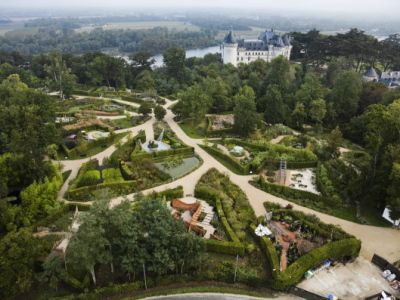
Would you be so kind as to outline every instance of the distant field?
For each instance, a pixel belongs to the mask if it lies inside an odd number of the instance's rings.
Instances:
[[[8,33],[8,35],[16,36],[21,37],[34,34],[38,32],[38,28],[36,27],[26,27],[28,28],[22,27],[13,27],[15,28],[5,29],[3,33],[2,30],[1,32],[2,28],[0,28],[0,35],[4,35],[4,34]]]
[[[16,20],[9,24],[0,24],[0,36],[4,36],[7,32],[12,32],[14,35],[14,33],[17,35],[25,34],[34,32],[36,30],[37,32],[37,29],[35,28],[26,28],[25,29],[24,24],[26,20]]]
[[[118,29],[123,29],[138,30],[149,29],[157,27],[166,27],[169,29],[174,29],[180,31],[188,30],[189,31],[198,31],[201,29],[197,26],[193,25],[189,23],[176,21],[141,21],[137,22],[122,22],[110,23],[102,26],[94,25],[85,26],[75,30],[78,32],[87,32],[100,27],[105,30]]]
[[[266,30],[270,30],[271,28],[251,27],[251,30],[243,31],[234,31],[236,37],[239,38],[249,39],[252,38],[257,38],[261,32],[263,32]],[[221,40],[225,37],[228,31],[224,31],[223,30],[219,31],[217,36],[216,39]],[[276,32],[284,34],[285,32],[277,30],[275,30]]]

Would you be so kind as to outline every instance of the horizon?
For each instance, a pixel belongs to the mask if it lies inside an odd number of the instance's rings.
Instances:
[[[149,0],[145,3],[138,1],[116,0],[111,3],[104,0],[77,0],[63,1],[38,0],[34,1],[22,0],[16,0],[8,3],[0,3],[0,7],[3,11],[23,9],[20,13],[24,13],[28,14],[31,11],[46,11],[56,15],[71,12],[78,10],[90,9],[87,15],[95,14],[105,10],[110,14],[121,13],[128,14],[141,13],[150,9],[153,14],[161,13],[166,11],[180,13],[206,12],[212,10],[213,13],[222,14],[227,14],[240,12],[243,15],[250,14],[267,15],[276,14],[285,16],[312,17],[358,18],[368,17],[373,21],[379,21],[396,20],[398,11],[400,10],[400,1],[394,0],[383,0],[379,2],[371,0],[355,0],[350,2],[345,0],[329,0],[325,1],[311,0],[296,1],[294,0],[273,1],[249,0],[244,5],[242,1],[214,0],[205,0],[201,2],[190,0],[183,1],[175,0]]]

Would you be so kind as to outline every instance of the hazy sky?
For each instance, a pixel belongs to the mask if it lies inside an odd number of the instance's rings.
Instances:
[[[271,12],[283,12],[291,13],[295,12],[312,14],[317,13],[321,13],[326,15],[342,13],[348,15],[354,14],[354,16],[368,15],[373,16],[391,17],[400,15],[400,0],[144,0],[45,0],[0,0],[0,7],[47,8],[49,9],[63,7],[67,7],[72,9],[80,7],[92,7],[97,8],[106,7],[116,9],[126,7],[134,8],[145,7],[156,9],[165,8],[179,8],[183,9],[194,8],[205,8],[210,7],[222,9],[229,8],[248,10],[255,10],[259,8],[261,13],[265,10]]]

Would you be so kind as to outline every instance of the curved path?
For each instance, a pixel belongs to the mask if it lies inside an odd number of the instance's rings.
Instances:
[[[167,113],[164,119],[182,142],[194,148],[196,152],[203,160],[203,164],[197,169],[191,173],[173,182],[168,183],[142,192],[145,194],[155,191],[162,191],[166,189],[183,186],[185,195],[193,195],[195,186],[201,176],[211,168],[215,168],[221,172],[228,175],[233,183],[237,184],[244,192],[247,196],[251,205],[257,216],[264,215],[266,211],[263,204],[266,201],[278,203],[284,206],[290,204],[297,210],[318,216],[323,222],[338,225],[344,230],[357,237],[362,241],[361,255],[370,260],[374,253],[379,254],[391,262],[397,261],[400,257],[400,230],[359,224],[348,221],[303,207],[290,202],[284,199],[274,196],[256,188],[249,183],[253,176],[244,176],[235,174],[220,163],[199,146],[203,141],[198,139],[193,139],[186,135],[179,125],[174,120],[174,115],[170,109],[167,109]],[[61,164],[64,165],[66,170],[72,170],[72,174],[65,183],[60,193],[61,199],[68,187],[69,181],[76,177],[81,164],[89,160],[88,158],[83,160],[71,161],[62,161]],[[151,135],[154,118],[139,126],[125,130],[135,134],[142,129]],[[101,162],[104,157],[109,157],[116,148],[113,146],[91,158],[97,158]],[[111,205],[116,205],[126,199],[133,200],[134,194],[124,196],[112,199]],[[164,108],[169,108],[175,103],[166,99],[167,102]],[[122,142],[128,139],[124,138]]]

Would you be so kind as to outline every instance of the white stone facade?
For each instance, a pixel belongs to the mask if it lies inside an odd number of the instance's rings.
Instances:
[[[269,62],[279,56],[283,56],[289,60],[292,48],[288,35],[283,37],[271,31],[267,31],[261,34],[258,39],[250,40],[235,40],[232,30],[226,37],[222,45],[222,55],[224,64],[231,64],[235,66],[241,63],[247,64],[255,61],[259,59]]]

